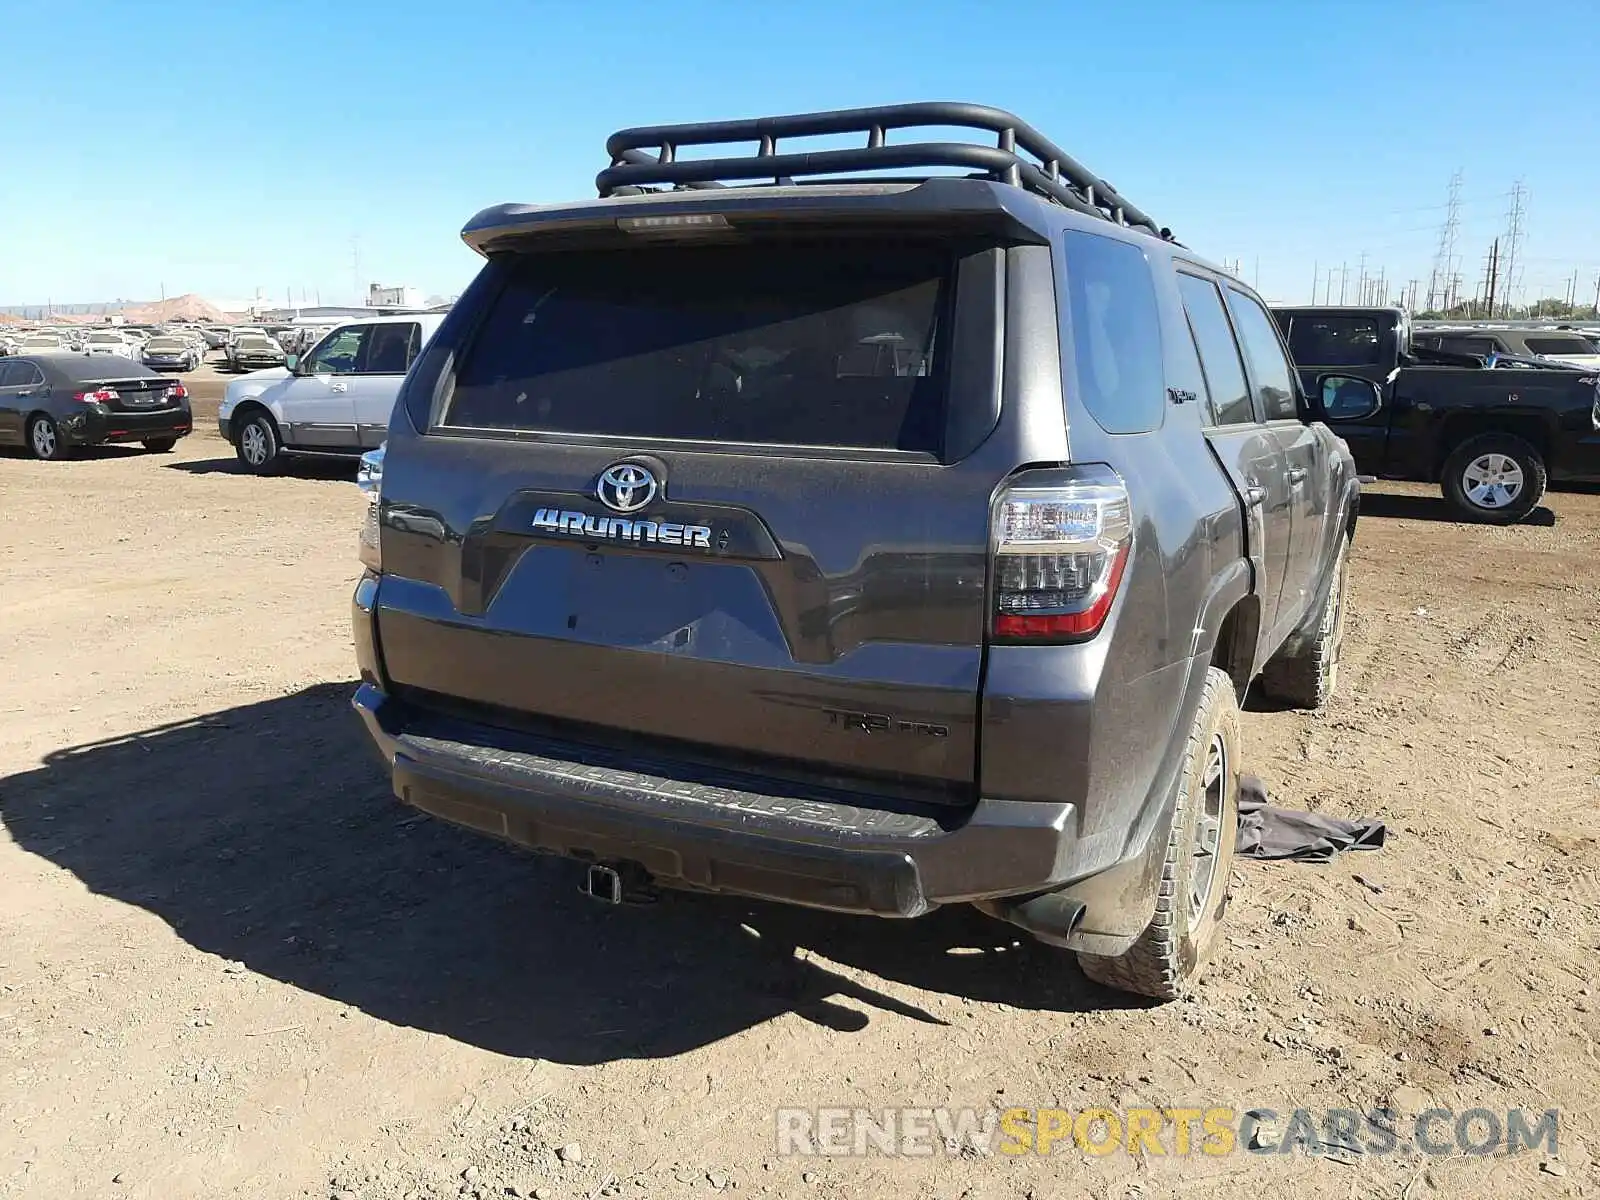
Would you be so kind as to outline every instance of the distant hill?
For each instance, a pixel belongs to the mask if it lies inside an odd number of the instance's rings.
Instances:
[[[208,322],[220,322],[226,319],[221,308],[197,294],[186,294],[163,300],[61,305],[51,306],[47,317],[45,305],[16,306],[0,310],[0,322],[49,321],[68,323],[100,323],[108,315],[122,315],[129,323],[157,323],[180,319]]]
[[[122,308],[120,313],[131,323],[158,323],[181,319],[193,321],[212,322],[222,321],[224,315],[221,309],[196,294],[186,294],[166,300],[133,305]]]

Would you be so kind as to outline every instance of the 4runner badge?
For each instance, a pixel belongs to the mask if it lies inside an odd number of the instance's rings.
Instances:
[[[537,532],[594,541],[611,541],[711,549],[711,527],[670,522],[590,515],[582,512],[555,508],[540,508],[534,514],[532,525]],[[614,512],[633,513],[643,509],[662,494],[660,482],[650,469],[638,463],[620,462],[607,467],[600,475],[595,488],[595,496]]]
[[[601,516],[557,508],[538,508],[533,516],[532,527],[538,533],[568,537],[588,541],[606,541],[695,548],[711,550],[712,528],[705,526]]]

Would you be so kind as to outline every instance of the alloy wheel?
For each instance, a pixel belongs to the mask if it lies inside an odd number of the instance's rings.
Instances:
[[[35,422],[32,434],[32,443],[37,454],[42,460],[54,457],[58,445],[56,431],[49,421],[40,420]]]
[[[240,448],[246,462],[253,466],[262,466],[270,456],[267,435],[258,422],[252,421],[245,426],[240,435]]]
[[[1222,820],[1229,768],[1227,747],[1221,733],[1216,733],[1207,748],[1200,795],[1196,798],[1200,805],[1197,815],[1187,911],[1189,927],[1193,928],[1204,916],[1210,906],[1212,893],[1216,885],[1217,865],[1220,840],[1223,835]]]
[[[1464,469],[1462,476],[1462,491],[1470,502],[1480,508],[1492,510],[1502,509],[1511,505],[1524,489],[1524,476],[1522,468],[1514,458],[1496,451],[1476,456]]]

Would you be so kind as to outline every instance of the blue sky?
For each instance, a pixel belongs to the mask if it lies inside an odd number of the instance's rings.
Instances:
[[[1528,186],[1525,289],[1530,295],[1565,291],[1565,275],[1580,269],[1579,296],[1592,299],[1600,266],[1600,141],[1593,118],[1559,116],[1594,111],[1600,12],[1590,3],[1518,5],[1457,0],[1142,0],[1124,5],[1057,0],[763,3],[679,0],[542,3],[501,0],[271,0],[249,5],[228,0],[0,0],[6,67],[0,75],[0,304],[140,298],[190,291],[225,299],[319,295],[325,304],[353,299],[357,247],[360,279],[454,293],[477,268],[457,233],[470,214],[496,201],[552,201],[590,195],[607,133],[624,125],[766,114],[917,99],[971,99],[1017,110],[1212,260],[1232,260],[1273,299],[1306,300],[1315,270],[1348,263],[1352,290],[1361,255],[1395,281],[1427,276],[1451,172],[1464,171],[1460,270],[1475,284],[1491,238],[1505,227],[1512,181]]]

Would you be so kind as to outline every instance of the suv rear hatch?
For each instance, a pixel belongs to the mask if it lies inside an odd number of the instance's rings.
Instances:
[[[888,796],[955,805],[974,801],[976,718],[984,646],[990,498],[1009,467],[999,454],[974,454],[999,420],[999,317],[1005,251],[956,239],[877,235],[664,243],[497,254],[463,304],[475,306],[469,330],[437,351],[450,356],[417,434],[396,422],[385,461],[378,637],[390,688],[412,703],[497,725]]]

